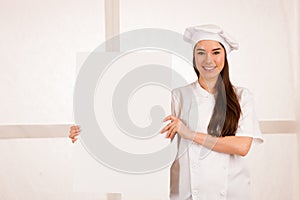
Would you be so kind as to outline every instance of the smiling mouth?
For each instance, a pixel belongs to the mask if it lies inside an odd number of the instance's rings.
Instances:
[[[217,67],[215,66],[210,67],[206,66],[203,66],[203,68],[207,71],[211,71],[215,69]]]

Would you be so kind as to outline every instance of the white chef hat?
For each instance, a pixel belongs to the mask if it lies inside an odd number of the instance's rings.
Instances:
[[[224,32],[219,26],[211,24],[206,24],[204,25],[194,26],[186,28],[183,37],[184,41],[191,43],[193,47],[201,40],[214,40],[220,42],[225,48],[227,54],[228,54],[233,50],[237,50],[239,46],[237,42],[227,33]]]

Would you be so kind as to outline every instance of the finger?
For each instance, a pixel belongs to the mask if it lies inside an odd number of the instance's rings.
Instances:
[[[73,130],[80,129],[80,126],[78,125],[74,125],[70,127],[70,130]]]
[[[73,140],[72,138],[72,143],[73,143],[78,140],[78,138],[74,138]]]
[[[170,134],[169,138],[171,138],[176,134],[178,133],[179,127],[179,126],[177,122],[176,124],[172,130],[171,129],[171,134]]]
[[[70,136],[76,134],[80,134],[80,132],[73,130],[75,131],[70,131],[69,134]]]
[[[79,132],[73,132],[75,133],[71,133],[70,132],[69,137],[73,137],[80,134]]]
[[[173,138],[174,136],[177,132],[177,127],[172,130],[171,131],[170,136],[169,134],[169,138]]]
[[[79,133],[74,133],[76,134],[71,134],[70,133],[69,138],[73,139],[74,137],[79,135]]]
[[[171,127],[170,128],[167,135],[166,134],[166,138],[170,138],[170,137],[172,133],[176,128],[176,125],[175,125]]]
[[[70,135],[72,133],[78,133],[82,130],[78,129],[70,129],[69,131]]]
[[[168,116],[163,119],[163,122],[167,121],[167,119],[168,121],[171,115]]]
[[[163,133],[167,131],[171,126],[175,124],[175,122],[172,122],[170,123],[161,130],[161,133]]]
[[[166,117],[163,121],[164,122],[168,120],[172,120],[172,121],[178,118],[174,117],[176,116],[170,115]]]
[[[77,126],[73,125],[75,126],[71,126],[70,129],[71,130],[77,129]]]
[[[80,132],[80,130],[74,129],[69,131],[71,132],[69,133],[76,133]]]
[[[77,129],[71,129],[70,128],[69,133],[75,133],[80,131]]]

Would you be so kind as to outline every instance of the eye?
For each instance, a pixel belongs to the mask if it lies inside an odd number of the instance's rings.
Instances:
[[[217,51],[212,54],[216,55],[221,54],[219,53],[221,52]]]
[[[203,52],[198,52],[197,54],[202,55],[206,54]]]

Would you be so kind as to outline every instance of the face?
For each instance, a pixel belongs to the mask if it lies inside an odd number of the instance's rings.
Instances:
[[[196,44],[194,54],[196,66],[199,72],[201,77],[207,80],[212,79],[217,79],[219,74],[222,70],[224,66],[225,60],[225,51],[224,49],[218,41],[210,40],[204,40],[200,41]]]

